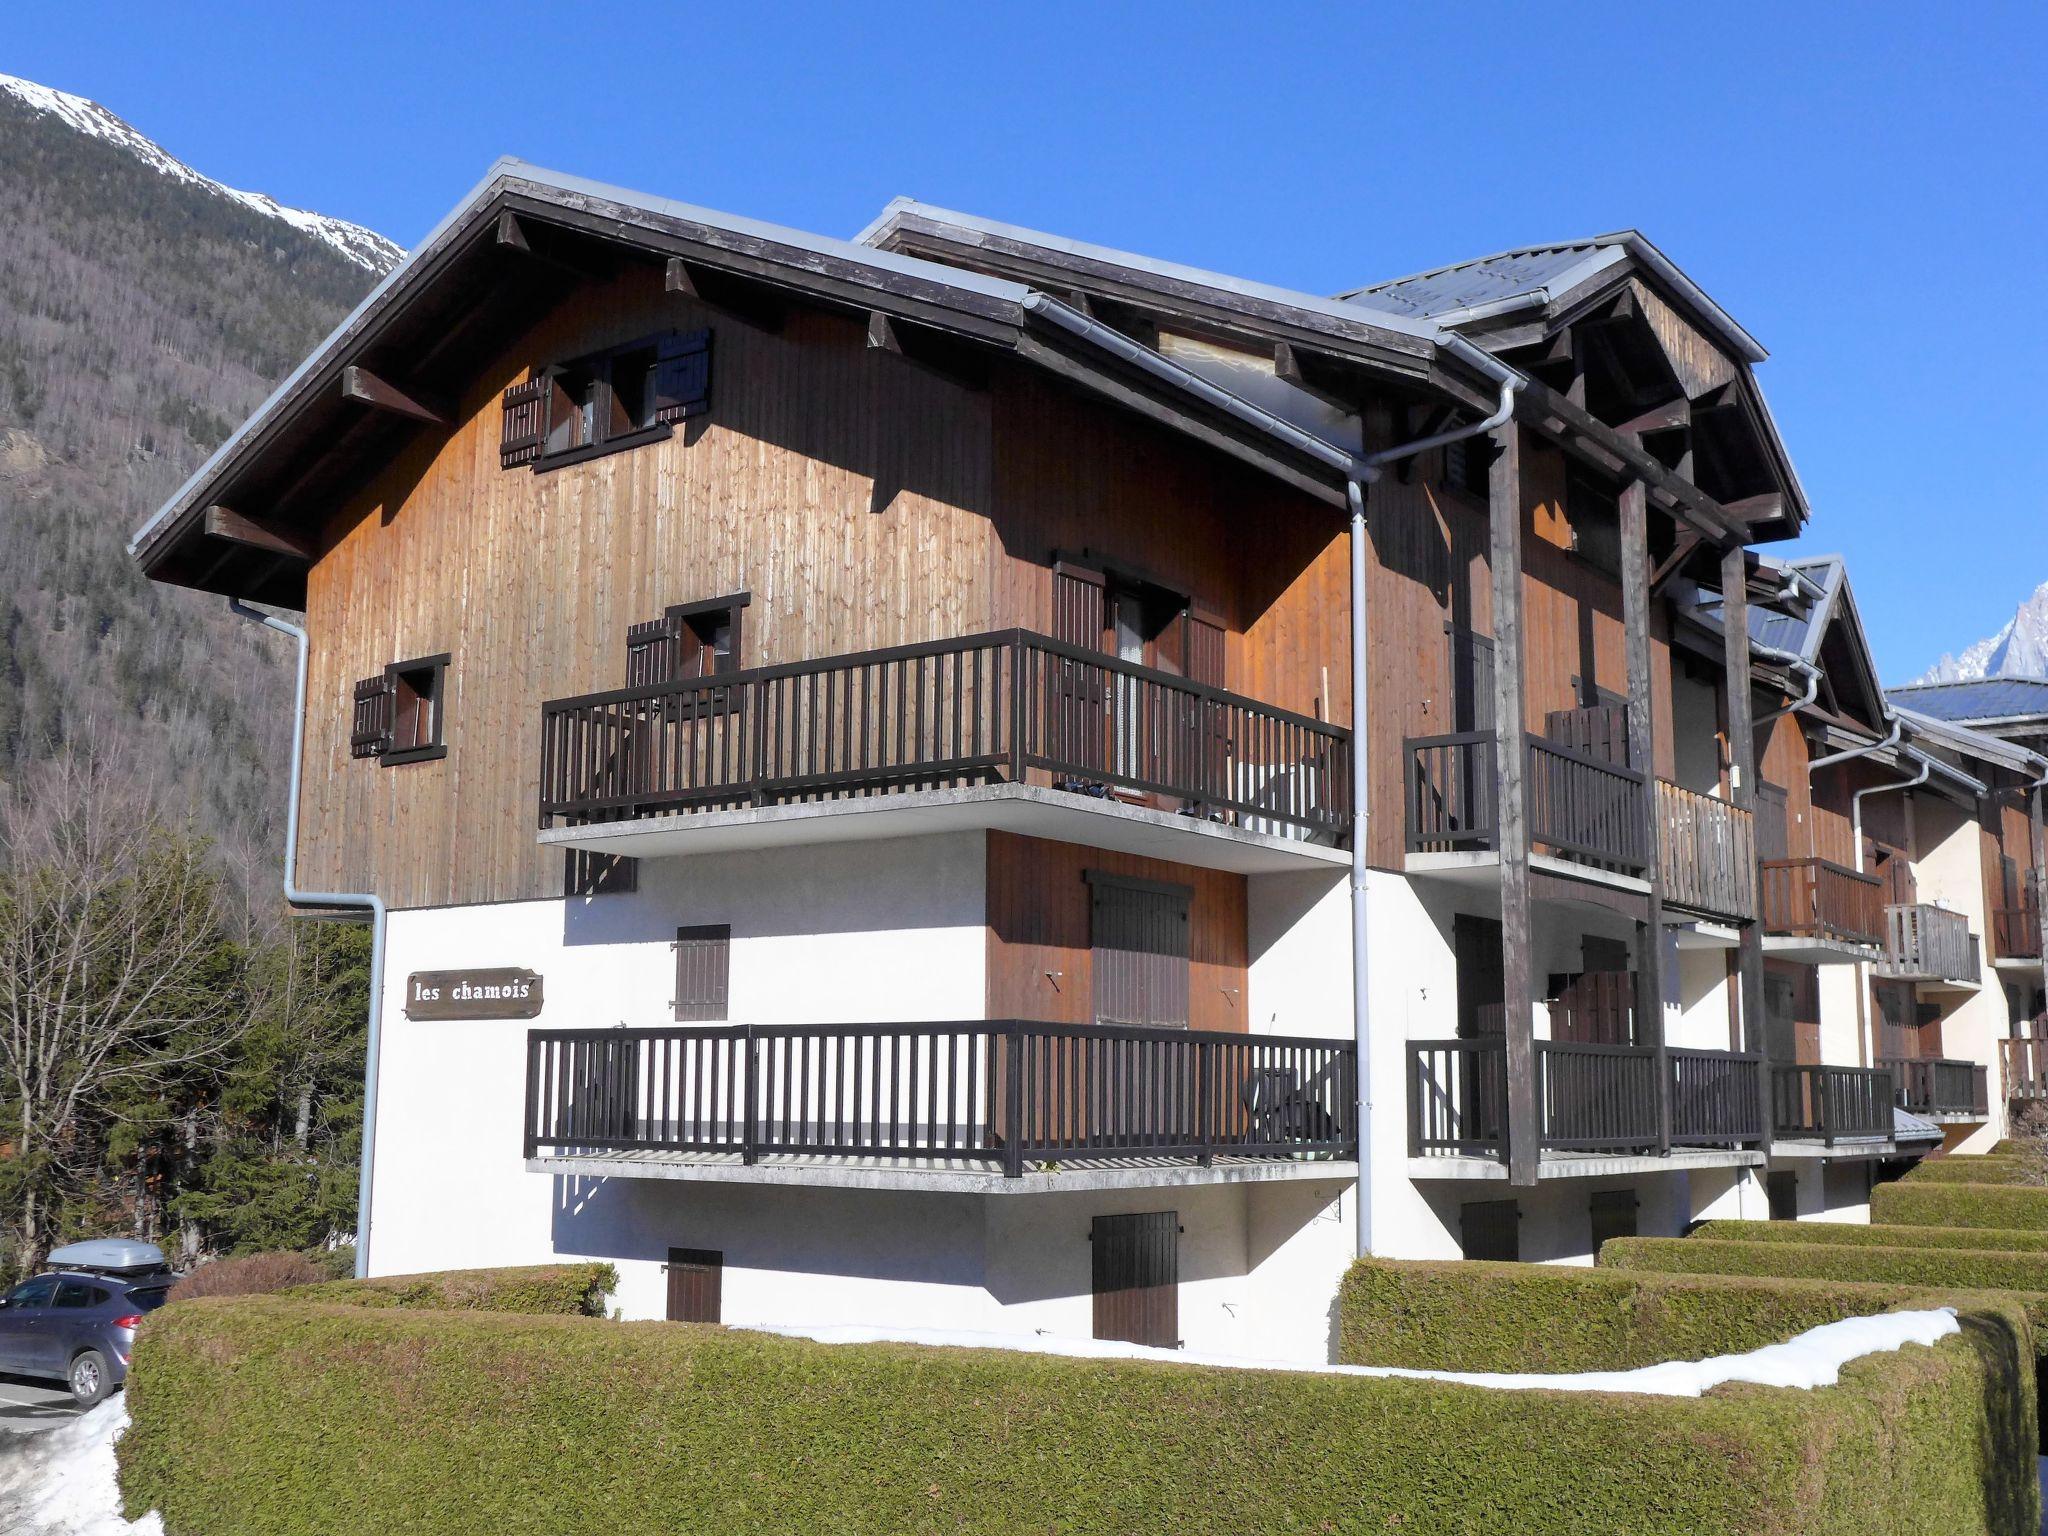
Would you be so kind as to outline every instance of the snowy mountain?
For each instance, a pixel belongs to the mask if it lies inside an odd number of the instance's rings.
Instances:
[[[404,253],[394,242],[361,226],[324,215],[283,206],[265,194],[234,189],[201,175],[98,103],[19,78],[0,74],[0,90],[38,112],[53,116],[82,134],[111,143],[167,177],[211,192],[286,224],[328,245],[351,262],[381,277]]]
[[[2012,619],[2000,631],[1965,648],[1960,654],[1947,655],[1915,682],[1924,683],[1978,680],[1989,677],[2048,678],[2048,582],[2044,582],[2019,608]]]

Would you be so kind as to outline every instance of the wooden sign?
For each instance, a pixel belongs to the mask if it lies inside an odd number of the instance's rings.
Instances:
[[[543,979],[538,973],[518,968],[416,972],[408,976],[404,1012],[409,1019],[422,1020],[530,1019],[540,1015],[543,1003]]]

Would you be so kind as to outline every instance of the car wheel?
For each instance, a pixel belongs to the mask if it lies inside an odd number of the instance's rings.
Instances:
[[[67,1377],[68,1385],[76,1403],[82,1408],[90,1408],[98,1403],[106,1396],[110,1386],[109,1375],[105,1359],[97,1350],[86,1350],[71,1362]]]

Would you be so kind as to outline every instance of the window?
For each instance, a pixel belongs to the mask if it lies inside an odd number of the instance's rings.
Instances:
[[[728,1019],[730,944],[730,925],[705,925],[677,928],[675,944],[676,974],[673,1008],[676,1021],[715,1022]]]
[[[1591,1250],[1596,1257],[1603,1243],[1613,1237],[1634,1237],[1637,1233],[1638,1198],[1631,1189],[1596,1191],[1589,1198]]]
[[[53,1276],[45,1276],[32,1279],[17,1287],[7,1298],[9,1307],[39,1308],[50,1305],[57,1287],[57,1278]]]
[[[742,619],[751,595],[743,592],[724,597],[669,607],[661,618],[632,626],[627,635],[627,687],[635,687],[738,671],[742,663]]]
[[[1465,1202],[1460,1208],[1461,1245],[1464,1259],[1504,1262],[1519,1262],[1519,1228],[1520,1214],[1518,1204],[1511,1200]]]
[[[438,759],[446,755],[444,731],[445,676],[451,657],[446,654],[389,664],[380,675],[357,681],[353,689],[354,705],[351,745],[352,758],[380,757],[387,766]]]
[[[61,1281],[55,1299],[55,1307],[82,1309],[98,1304],[103,1304],[111,1298],[108,1292],[83,1281],[68,1278]]]
[[[1091,887],[1093,1005],[1097,1023],[1186,1028],[1189,1022],[1190,970],[1190,886],[1110,875],[1092,869],[1084,875]]]
[[[667,332],[539,370],[531,379],[504,392],[500,463],[505,469],[527,465],[538,471],[667,437],[674,423],[704,413],[709,405],[710,331],[706,329],[689,332]]]
[[[1491,439],[1473,436],[1446,444],[1443,450],[1443,486],[1480,499],[1488,497],[1490,467],[1494,456]]]
[[[1619,507],[1617,494],[1575,463],[1568,475],[1566,491],[1566,518],[1572,533],[1572,553],[1605,573],[1618,579],[1621,567]]]

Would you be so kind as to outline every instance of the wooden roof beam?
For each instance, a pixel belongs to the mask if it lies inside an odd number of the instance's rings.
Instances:
[[[729,274],[673,256],[667,258],[664,282],[665,292],[687,298],[717,313],[764,332],[779,332],[786,320],[787,306],[772,295],[763,292],[760,286],[733,279]]]
[[[299,533],[283,529],[268,521],[247,516],[224,506],[214,505],[207,509],[204,520],[204,533],[230,544],[299,562],[310,563],[316,552],[311,540]]]
[[[988,358],[974,344],[955,341],[877,310],[869,312],[866,339],[867,349],[895,356],[914,367],[954,385],[972,389],[986,388],[989,381]]]
[[[1298,348],[1290,341],[1282,340],[1274,343],[1272,355],[1275,377],[1338,411],[1356,415],[1361,409],[1359,400],[1346,394],[1330,376],[1329,370],[1318,366],[1316,355]]]
[[[1655,501],[1679,509],[1685,519],[1718,544],[1739,542],[1739,526],[1730,519],[1721,505],[1690,482],[1672,473],[1644,449],[1540,381],[1531,378],[1517,396],[1517,416],[1546,434],[1558,438],[1590,461],[1608,468],[1610,474],[1625,472],[1643,480]]]
[[[1691,404],[1682,394],[1643,410],[1628,420],[1615,425],[1615,430],[1626,436],[1634,436],[1689,427],[1691,420]]]
[[[406,386],[402,387],[359,365],[348,365],[343,369],[340,390],[344,399],[413,420],[440,426],[447,426],[453,418],[452,406],[438,396]]]

